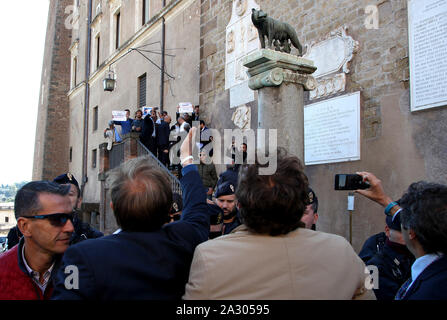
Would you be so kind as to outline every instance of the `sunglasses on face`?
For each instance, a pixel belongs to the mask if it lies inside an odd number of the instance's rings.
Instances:
[[[73,223],[74,213],[55,213],[53,214],[44,215],[26,216],[22,216],[23,218],[42,219],[48,219],[51,225],[55,226],[56,227],[63,227],[67,222],[69,220]]]

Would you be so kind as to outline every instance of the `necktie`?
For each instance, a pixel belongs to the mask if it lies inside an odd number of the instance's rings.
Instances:
[[[410,277],[400,288],[397,293],[395,297],[395,300],[402,300],[405,295],[407,290],[409,286],[412,282],[412,278]]]

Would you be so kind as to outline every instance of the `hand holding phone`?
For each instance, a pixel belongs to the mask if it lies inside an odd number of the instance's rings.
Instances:
[[[335,177],[335,184],[334,189],[337,190],[352,190],[367,189],[371,186],[368,182],[364,181],[362,176],[358,174],[336,174]]]
[[[393,200],[385,192],[382,185],[381,180],[379,179],[373,174],[369,172],[357,172],[357,174],[361,176],[363,180],[370,184],[370,188],[366,190],[357,190],[356,192],[376,202],[384,207],[386,207]]]

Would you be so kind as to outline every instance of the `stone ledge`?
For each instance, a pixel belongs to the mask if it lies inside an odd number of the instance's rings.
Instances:
[[[243,58],[242,62],[245,67],[249,68],[248,72],[250,76],[253,76],[264,72],[271,69],[278,67],[307,74],[311,74],[317,70],[317,68],[311,60],[285,53],[268,49],[261,49]]]

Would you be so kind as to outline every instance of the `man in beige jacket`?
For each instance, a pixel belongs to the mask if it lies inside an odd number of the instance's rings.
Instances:
[[[279,154],[276,174],[269,176],[258,175],[259,166],[255,164],[243,169],[236,194],[244,223],[230,234],[201,244],[196,248],[185,293],[183,299],[230,299],[234,300],[315,299],[375,299],[373,291],[366,289],[365,284],[371,285],[363,262],[356,254],[351,246],[343,237],[305,229],[304,224],[300,221],[308,201],[308,181],[299,158]]]

